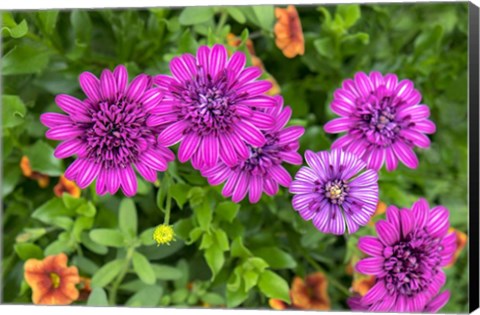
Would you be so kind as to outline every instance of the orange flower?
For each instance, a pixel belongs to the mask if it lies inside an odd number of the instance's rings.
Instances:
[[[67,193],[73,196],[74,197],[79,198],[81,194],[81,190],[80,189],[74,182],[69,180],[64,177],[64,175],[60,175],[59,182],[55,185],[53,190],[56,196],[60,197],[64,194],[62,193]]]
[[[364,275],[358,274],[352,283],[352,287],[351,288],[353,292],[359,294],[360,296],[364,296],[373,286],[375,283],[376,278],[372,275]]]
[[[301,22],[295,7],[290,4],[286,9],[276,8],[275,10],[275,14],[277,18],[277,22],[274,28],[275,38],[276,36],[275,42],[277,46],[287,58],[293,58],[298,55],[303,55],[304,53],[305,46]]]
[[[450,267],[455,264],[456,261],[461,253],[465,247],[467,243],[468,238],[467,236],[464,232],[457,230],[453,228],[450,228],[448,232],[450,233],[455,232],[456,236],[456,249],[455,253],[450,262],[446,267]]]
[[[49,256],[42,260],[32,259],[27,260],[24,266],[24,276],[26,281],[32,289],[32,299],[34,304],[65,305],[70,304],[79,298],[79,292],[75,286],[80,282],[77,266],[67,267],[67,263],[68,257],[63,253],[53,256]]]
[[[272,309],[279,310],[284,310],[288,308],[288,305],[284,302],[282,300],[276,299],[271,298],[270,300],[269,298],[269,304]]]
[[[328,281],[325,275],[320,272],[316,272],[307,276],[305,280],[299,277],[295,277],[292,283],[292,287],[290,293],[293,306],[298,309],[317,310],[330,310],[330,300],[327,291],[328,285]]]
[[[368,226],[372,226],[372,228],[375,224],[374,220],[373,219],[380,215],[384,214],[386,212],[387,206],[384,202],[380,201],[379,201],[375,212],[372,217],[368,223]]]
[[[49,178],[48,176],[32,170],[29,160],[27,156],[23,156],[21,159],[20,163],[20,167],[24,176],[31,179],[36,180],[37,180],[38,184],[41,188],[46,188],[49,184]]]
[[[84,277],[80,277],[80,283],[79,281],[80,287],[79,296],[78,300],[80,301],[84,301],[88,300],[88,298],[92,290],[91,287],[91,279],[89,278]]]

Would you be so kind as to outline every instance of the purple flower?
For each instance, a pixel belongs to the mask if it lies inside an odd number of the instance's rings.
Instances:
[[[454,232],[448,235],[449,223],[449,212],[444,206],[438,206],[430,209],[426,200],[420,198],[411,209],[399,209],[393,205],[388,208],[386,214],[386,220],[382,220],[376,223],[376,230],[379,237],[367,236],[361,237],[358,244],[359,249],[371,256],[358,262],[355,269],[361,273],[376,276],[376,282],[366,295],[360,298],[356,296],[350,303],[355,308],[367,309],[371,311],[394,312],[436,312],[446,304],[450,295],[448,291],[438,294],[445,282],[446,277],[441,268],[450,262],[456,248],[456,237]]]
[[[418,168],[418,159],[412,148],[416,146],[427,149],[430,145],[430,140],[425,134],[431,134],[435,132],[436,128],[434,123],[428,119],[430,112],[428,106],[419,104],[421,96],[410,80],[403,80],[399,82],[395,74],[383,75],[375,71],[368,76],[362,72],[356,73],[353,80],[349,78],[343,82],[342,88],[335,91],[331,107],[332,111],[342,117],[331,120],[324,126],[325,132],[332,133],[349,132],[332,143],[332,148],[342,148],[357,155],[367,162],[369,168],[379,170],[386,161],[386,170],[391,171],[397,169],[399,159],[409,168]]]
[[[96,179],[96,190],[99,195],[107,193],[114,194],[121,187],[126,196],[134,196],[137,190],[137,181],[133,166],[147,181],[154,182],[157,178],[157,171],[165,171],[168,162],[174,159],[173,153],[157,143],[158,129],[148,126],[146,122],[152,115],[151,110],[161,102],[162,95],[159,89],[153,88],[151,78],[144,74],[137,76],[128,85],[128,75],[125,66],[118,66],[113,73],[107,69],[103,71],[99,79],[89,72],[82,73],[79,78],[80,85],[87,97],[84,101],[65,94],[57,95],[55,102],[67,115],[56,113],[44,113],[40,118],[42,123],[49,128],[46,134],[48,139],[64,141],[55,149],[54,156],[60,160],[77,154],[77,159],[69,166],[65,173],[67,179],[76,181],[80,188],[85,188]]]
[[[305,158],[309,167],[303,167],[299,170],[290,186],[290,192],[296,194],[292,199],[293,208],[306,220],[312,220],[316,228],[322,232],[340,235],[345,233],[345,223],[349,233],[353,233],[369,222],[370,218],[375,212],[378,201],[378,174],[373,170],[365,169],[366,163],[351,153],[334,148],[330,153],[326,151],[315,153],[311,151],[306,151]]]
[[[157,75],[154,80],[166,97],[154,111],[158,115],[147,120],[148,126],[165,126],[158,139],[162,145],[171,146],[179,142],[178,157],[182,163],[191,159],[192,165],[197,169],[215,166],[219,159],[229,166],[234,166],[239,159],[247,159],[250,155],[248,145],[259,147],[263,146],[267,140],[261,131],[272,127],[275,123],[272,117],[262,109],[276,106],[273,98],[264,94],[273,85],[267,81],[257,81],[263,72],[257,67],[245,68],[246,58],[243,52],[235,52],[229,60],[226,48],[221,45],[216,45],[211,48],[202,45],[198,50],[196,57],[188,53],[172,59],[170,66],[173,76]]]
[[[249,192],[249,202],[254,203],[259,201],[264,190],[267,195],[273,196],[278,192],[279,184],[285,187],[289,187],[291,180],[291,176],[281,164],[285,162],[292,164],[298,165],[302,163],[302,156],[297,153],[299,146],[299,138],[304,132],[304,128],[299,126],[292,126],[285,128],[290,118],[292,111],[290,107],[283,108],[283,98],[275,95],[276,107],[265,109],[265,113],[269,115],[275,119],[275,124],[271,127],[262,131],[262,133],[266,140],[265,144],[261,146],[254,146],[247,144],[249,155],[247,158],[240,160],[233,166],[229,166],[223,162],[220,162],[215,166],[211,168],[206,168],[201,171],[202,175],[208,178],[210,185],[217,185],[226,181],[222,194],[226,197],[232,196],[233,202],[240,202]]]

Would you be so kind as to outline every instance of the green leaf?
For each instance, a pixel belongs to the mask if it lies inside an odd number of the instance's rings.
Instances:
[[[244,14],[243,14],[241,10],[235,7],[227,7],[226,11],[227,11],[230,16],[238,22],[238,23],[243,24],[246,22],[246,18]]]
[[[112,247],[121,247],[125,246],[125,241],[123,235],[120,231],[113,229],[97,229],[90,231],[89,235],[92,240],[98,244],[107,246]]]
[[[154,307],[159,305],[163,292],[162,287],[155,285],[151,285],[143,288],[126,301],[125,305],[133,307]]]
[[[295,259],[289,254],[276,247],[264,247],[258,249],[252,250],[253,254],[265,260],[271,268],[276,269],[294,269],[297,265]]]
[[[155,227],[154,227],[146,230],[141,233],[139,238],[140,238],[141,243],[146,246],[150,246],[155,244],[155,240],[153,238],[153,234],[155,230]]]
[[[170,266],[166,265],[155,264],[151,264],[153,270],[157,279],[166,281],[167,280],[177,280],[181,278],[182,274],[181,270],[175,267]]]
[[[54,149],[45,142],[39,139],[35,144],[31,146],[24,151],[25,154],[29,159],[32,170],[51,176],[59,176],[63,174],[64,170],[62,160],[56,159],[53,155]]]
[[[331,59],[334,57],[335,49],[334,43],[331,37],[325,37],[323,38],[315,39],[313,43],[315,48],[320,55],[327,58]]]
[[[20,243],[14,245],[14,249],[18,256],[24,261],[31,258],[40,259],[44,258],[43,257],[43,250],[38,246],[32,243]]]
[[[190,187],[189,185],[178,183],[174,184],[169,187],[169,192],[176,202],[178,204],[179,208],[183,208],[183,206],[187,200],[187,196],[186,192],[189,191]]]
[[[2,191],[2,196],[4,197],[11,193],[15,188],[15,187],[20,179],[21,175],[21,173],[20,168],[16,165],[12,167],[4,167],[3,170]]]
[[[75,256],[72,260],[72,265],[74,265],[78,267],[82,274],[86,274],[90,276],[94,274],[98,271],[99,268],[95,262],[84,256]]]
[[[44,48],[25,44],[18,46],[16,46],[2,57],[2,74],[6,76],[10,75],[27,74],[39,73],[47,67],[49,61],[50,53]]]
[[[22,100],[21,100],[19,96],[13,95],[2,95],[2,129],[10,128],[23,124],[26,112],[26,107]]]
[[[203,230],[207,230],[210,226],[212,219],[212,209],[210,205],[207,201],[205,201],[199,206],[194,209],[195,215],[198,222],[200,226]]]
[[[57,198],[53,198],[42,205],[33,212],[31,216],[36,219],[44,223],[55,225],[60,227],[64,229],[69,229],[72,225],[74,221],[70,218],[76,214],[65,207],[65,206],[61,199]]]
[[[96,209],[93,203],[89,202],[87,203],[85,203],[76,209],[77,214],[90,218],[93,218],[96,214]]]
[[[189,29],[186,29],[180,38],[178,42],[178,46],[177,53],[190,53],[194,54],[196,51],[198,47],[198,43],[196,42],[195,38]],[[185,195],[186,197],[185,191],[188,191],[189,187],[188,185],[179,183],[180,184],[175,184],[171,187],[175,186],[183,186],[185,190],[184,190],[180,196],[181,196],[186,199]],[[179,203],[179,207],[182,208],[184,201],[181,206]],[[172,194],[172,187],[169,192]],[[174,197],[178,204],[178,200]]]
[[[225,261],[225,258],[223,252],[219,247],[213,246],[205,250],[204,255],[206,261],[212,273],[212,280],[217,275],[223,266]]]
[[[191,25],[203,23],[210,20],[213,16],[214,15],[214,11],[212,7],[186,7],[181,13],[179,17],[179,20],[180,24],[185,25]]]
[[[81,238],[83,230],[88,230],[92,228],[94,221],[94,219],[90,217],[78,217],[75,221],[73,225],[72,235],[73,234],[77,242],[81,242]]]
[[[70,242],[72,241],[68,239],[59,239],[51,243],[45,248],[44,253],[46,256],[59,254],[60,253],[64,253],[68,254],[72,252],[74,248],[74,243]],[[65,234],[63,235],[69,236],[69,234]]]
[[[337,7],[336,14],[340,16],[341,16],[342,19],[344,23],[345,28],[349,28],[355,24],[360,18],[361,17],[361,13],[360,6],[357,4],[347,4],[349,5],[343,4],[345,5],[340,5]]]
[[[156,274],[155,274],[153,269],[146,257],[141,254],[137,252],[134,252],[133,257],[133,266],[134,270],[142,281],[147,284],[154,284],[156,281]]]
[[[56,25],[59,12],[58,10],[49,10],[47,11],[38,11],[37,14],[45,32],[47,35],[51,35]]]
[[[118,259],[107,263],[96,272],[93,276],[91,282],[92,287],[104,287],[112,281],[121,271],[124,264],[124,259]]]
[[[228,239],[227,235],[225,231],[221,229],[215,229],[213,232],[214,237],[215,235],[215,241],[219,248],[223,251],[228,251],[230,248]]]
[[[92,25],[90,17],[88,12],[84,10],[73,10],[71,13],[70,20],[77,40],[84,43],[88,43],[90,40],[92,32]]]
[[[11,13],[7,12],[3,12],[2,15],[2,26],[0,30],[0,34],[5,37],[9,36],[13,38],[20,38],[24,36],[28,33],[28,26],[26,20],[22,20],[19,24],[16,23],[11,14]]]
[[[244,302],[247,298],[248,296],[248,292],[245,292],[244,288],[240,287],[238,290],[234,291],[227,290],[226,296],[227,300],[227,307],[229,308],[233,308],[238,306]]]
[[[288,283],[281,277],[275,273],[271,271],[267,270],[261,274],[258,284],[260,291],[268,297],[271,298],[279,299],[287,303],[290,303],[289,288]]]
[[[274,13],[274,6],[270,5],[256,5],[252,7],[259,24],[260,27],[269,32],[273,32],[273,26],[275,18]]]
[[[202,296],[201,299],[203,302],[213,306],[217,306],[224,305],[225,303],[225,299],[219,294],[211,292],[209,292]]]
[[[85,200],[81,198],[77,198],[69,194],[66,193],[62,195],[62,198],[63,202],[67,208],[67,209],[71,210],[75,210],[82,205],[85,204]]]
[[[241,237],[238,237],[232,241],[231,248],[231,253],[232,257],[247,258],[252,256],[252,254],[244,245]]]
[[[108,252],[108,248],[105,246],[96,243],[90,238],[89,233],[85,232],[83,232],[81,238],[81,243],[91,251],[100,255],[104,255]]]
[[[119,213],[119,227],[121,232],[134,238],[137,234],[137,210],[135,204],[132,199],[125,198],[120,202]]]
[[[106,292],[102,289],[102,288],[98,287],[93,289],[88,298],[87,302],[87,306],[109,306],[109,305]]]
[[[226,221],[231,222],[233,221],[237,214],[239,209],[240,209],[240,205],[236,203],[228,201],[224,201],[219,204],[216,208],[215,212],[218,217]]]

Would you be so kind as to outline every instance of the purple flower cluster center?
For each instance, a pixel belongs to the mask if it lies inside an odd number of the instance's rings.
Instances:
[[[397,292],[407,296],[412,296],[427,289],[433,281],[434,277],[438,272],[438,267],[441,262],[441,247],[438,239],[434,239],[422,229],[411,232],[405,239],[400,241],[396,245],[384,248],[384,254],[386,258],[384,264],[384,270],[388,273],[385,277],[386,287],[390,294]]]
[[[372,94],[367,100],[361,101],[359,100],[357,105],[358,109],[358,121],[356,128],[353,132],[366,138],[370,143],[385,147],[391,145],[398,136],[398,134],[402,128],[402,124],[405,121],[396,121],[396,108],[402,104],[398,104],[401,100],[397,98],[386,96],[379,98]]]
[[[155,142],[155,138],[150,128],[146,128],[146,120],[148,116],[145,112],[141,104],[134,102],[130,102],[124,99],[121,99],[115,102],[101,101],[97,107],[97,111],[91,109],[91,122],[84,125],[85,131],[84,139],[87,144],[87,157],[93,160],[97,163],[101,163],[103,167],[108,169],[118,166],[124,168],[131,163],[136,161],[139,153],[147,149],[148,145]]]
[[[241,162],[238,166],[242,172],[247,172],[251,174],[251,175],[266,176],[272,166],[279,165],[283,162],[283,160],[280,153],[288,149],[288,145],[284,147],[278,145],[278,136],[271,134],[265,134],[266,142],[265,146],[259,147],[255,147],[250,145],[246,145],[249,149],[250,154],[249,158]]]
[[[329,181],[323,185],[322,184],[318,185],[318,191],[324,194],[325,197],[330,200],[331,203],[334,204],[342,205],[348,195],[349,189],[347,180],[336,179],[338,180]]]
[[[206,74],[202,67],[198,65],[198,73],[193,79],[172,87],[172,94],[176,96],[181,101],[179,117],[180,120],[186,120],[190,122],[190,127],[185,132],[194,132],[201,136],[212,135],[217,136],[224,132],[230,132],[233,125],[238,119],[235,103],[240,99],[247,95],[239,95],[232,89],[228,86],[228,78],[226,70],[220,71],[214,79],[210,74]]]

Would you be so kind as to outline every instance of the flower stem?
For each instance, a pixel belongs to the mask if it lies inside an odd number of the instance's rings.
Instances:
[[[217,35],[220,35],[220,33],[224,25],[225,24],[228,17],[228,13],[226,11],[222,11],[219,21],[217,25],[216,31]]]
[[[171,209],[171,199],[172,199],[170,195],[168,194],[167,193],[166,207],[165,212],[164,225],[169,225]]]
[[[118,288],[122,282],[129,269],[129,268],[134,251],[134,247],[129,247],[128,250],[124,260],[124,264],[122,268],[122,270],[117,277],[111,288],[109,299],[109,305],[111,306],[115,306]]]
[[[347,296],[350,296],[351,294],[347,288],[340,283],[335,279],[328,276],[327,272],[313,259],[308,255],[304,255],[304,256],[309,263],[318,271],[320,271],[324,273],[327,277],[330,283],[336,288]]]

